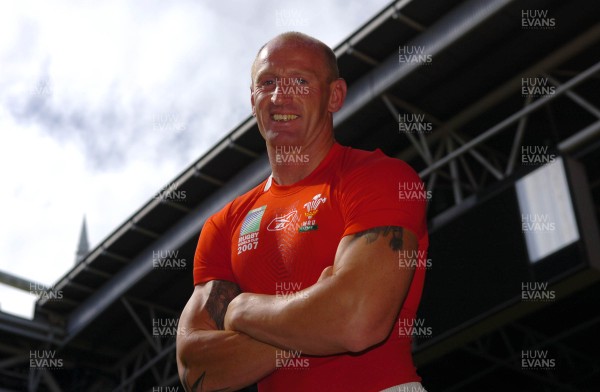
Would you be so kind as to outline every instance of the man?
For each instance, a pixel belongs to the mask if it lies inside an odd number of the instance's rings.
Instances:
[[[186,391],[232,391],[257,382],[260,391],[422,391],[411,357],[411,337],[399,332],[399,324],[415,318],[424,279],[423,261],[428,244],[425,217],[425,200],[400,198],[398,188],[423,185],[416,174],[405,162],[387,157],[380,152],[367,152],[340,146],[334,139],[332,114],[342,107],[348,87],[338,74],[335,55],[323,42],[299,33],[285,33],[276,37],[261,48],[252,67],[251,105],[266,144],[273,175],[251,191],[235,199],[207,221],[200,236],[194,262],[194,291],[180,318],[177,348],[179,374]]]

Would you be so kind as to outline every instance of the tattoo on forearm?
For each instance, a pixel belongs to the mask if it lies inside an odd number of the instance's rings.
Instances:
[[[182,383],[186,392],[203,392],[203,383],[206,375],[206,371],[203,371],[196,381],[190,386],[187,380],[188,369],[187,366],[184,370]],[[227,387],[222,389],[217,390],[214,392],[224,392],[229,390],[231,388]]]
[[[183,385],[186,392],[195,392],[202,391],[202,385],[206,372],[204,371],[196,381],[190,386],[187,379],[188,374],[188,370],[187,366],[184,370],[182,380],[181,380]]]
[[[403,247],[403,228],[398,226],[383,226],[381,227],[377,227],[360,232],[355,234],[355,238],[365,237],[368,244],[370,244],[377,240],[381,233],[384,238],[391,234],[389,245],[392,250],[396,251],[400,251]]]
[[[238,285],[234,283],[226,281],[214,281],[208,298],[205,306],[207,311],[219,330],[224,330],[224,319],[227,309],[228,304],[238,295],[242,292],[241,291]]]

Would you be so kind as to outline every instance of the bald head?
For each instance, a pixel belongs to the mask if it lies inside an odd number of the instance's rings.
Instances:
[[[262,46],[258,52],[256,57],[252,65],[251,73],[252,83],[254,83],[254,78],[258,61],[264,50],[275,50],[280,47],[295,47],[313,50],[317,53],[319,53],[325,67],[324,71],[329,82],[339,78],[339,72],[337,64],[337,60],[335,54],[330,47],[319,40],[305,34],[298,32],[286,32],[275,37]]]

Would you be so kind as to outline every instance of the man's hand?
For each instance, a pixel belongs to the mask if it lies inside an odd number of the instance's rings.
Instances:
[[[414,269],[406,266],[412,263],[400,263],[400,257],[418,249],[417,237],[411,232],[400,227],[387,226],[375,228],[342,238],[338,248],[333,266],[325,269],[316,283],[294,296],[279,297],[267,295],[245,293],[234,299],[229,305],[225,321],[226,329],[237,330],[263,342],[286,349],[301,350],[304,354],[329,355],[350,351],[357,352],[367,349],[387,338],[397,318],[412,280]]]

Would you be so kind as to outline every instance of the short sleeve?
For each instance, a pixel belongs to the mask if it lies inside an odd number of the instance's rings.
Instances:
[[[227,207],[208,219],[205,223],[200,234],[194,258],[194,268],[193,272],[195,285],[207,282],[213,280],[223,280],[235,282],[231,261],[231,243],[230,236],[227,235],[227,228],[226,221],[224,218]]]
[[[342,211],[345,221],[344,236],[380,226],[400,226],[412,231],[419,239],[427,234],[426,223],[426,208],[428,192],[418,175],[410,166],[403,161],[388,157],[379,152],[377,159],[359,163],[343,184],[341,191]]]

